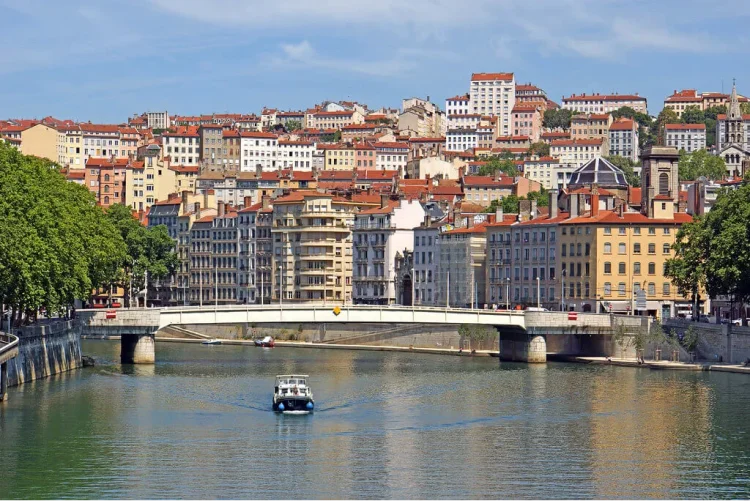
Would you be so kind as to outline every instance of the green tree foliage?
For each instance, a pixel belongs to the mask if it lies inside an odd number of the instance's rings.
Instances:
[[[490,206],[483,211],[486,213],[495,213],[500,207],[505,214],[518,214],[521,200],[537,200],[537,207],[545,207],[549,205],[549,199],[547,191],[543,188],[540,192],[530,192],[527,197],[519,197],[513,194],[505,197],[501,200],[495,200],[491,201]]]
[[[694,222],[684,225],[677,234],[677,239],[674,245],[675,257],[667,261],[666,270],[667,274],[682,291],[696,291],[701,284],[712,298],[721,295],[729,296],[741,304],[747,302],[750,297],[750,185],[744,185],[734,190],[726,190],[720,193],[711,211]]]
[[[656,138],[654,134],[654,122],[648,114],[638,112],[634,109],[630,107],[624,106],[612,112],[613,119],[616,120],[623,117],[631,119],[638,123],[639,127],[639,146],[641,149],[656,143]]]
[[[665,107],[660,113],[655,121],[653,129],[655,129],[656,139],[656,144],[665,144],[664,132],[666,124],[674,124],[682,122],[674,110]]]
[[[741,112],[743,115],[746,114],[750,114],[750,102],[741,102],[740,105]]]
[[[689,124],[699,124],[704,123],[705,119],[705,114],[697,105],[691,105],[686,107],[682,114],[681,119],[682,123]]]
[[[570,127],[573,111],[566,109],[558,108],[556,109],[551,109],[544,112],[543,125],[546,128],[551,129],[555,129],[559,128],[567,131]]]
[[[706,139],[707,147],[714,146],[716,143],[716,132],[717,116],[720,114],[726,114],[727,110],[726,106],[723,105],[719,106],[708,107],[704,112],[704,123],[706,126]]]
[[[169,236],[167,226],[161,225],[149,228],[143,226],[134,218],[130,209],[126,206],[119,204],[114,204],[107,210],[106,217],[119,232],[126,245],[126,253],[118,267],[123,271],[119,278],[124,289],[129,290],[128,283],[132,272],[133,282],[137,288],[141,288],[145,283],[145,275],[147,271],[150,279],[157,280],[166,278],[174,272],[178,263],[177,257],[174,251],[174,240]]]
[[[640,187],[640,176],[635,173],[634,168],[638,166],[639,164],[626,157],[618,156],[607,156],[605,158],[624,172],[627,181],[630,186],[636,187]]]
[[[525,198],[529,200],[535,200],[538,207],[547,207],[549,204],[549,197],[546,189],[542,187],[540,191],[530,192],[528,193],[527,197],[521,197],[521,201]]]
[[[539,157],[548,156],[550,155],[550,145],[546,143],[542,142],[537,142],[531,144],[528,151],[529,155],[535,155]]]
[[[519,174],[518,168],[514,162],[511,154],[511,158],[500,156],[495,156],[488,159],[486,164],[481,166],[479,170],[479,175],[486,176],[493,175],[498,171],[508,176],[514,177]]]
[[[297,120],[290,120],[286,121],[285,126],[286,131],[294,131],[302,129],[302,125],[301,121]]]
[[[46,160],[22,154],[4,143],[0,143],[0,251],[0,297],[3,303],[12,307],[16,323],[33,319],[42,307],[48,312],[62,312],[77,299],[85,300],[94,288],[109,284],[117,274],[117,263],[125,256],[125,244],[116,229],[95,204],[93,196],[85,187],[69,182],[59,173],[56,165]]]
[[[712,180],[722,179],[726,174],[726,164],[723,158],[719,156],[709,154],[704,148],[690,153],[681,151],[678,165],[679,171],[679,180],[695,180],[702,176]]]

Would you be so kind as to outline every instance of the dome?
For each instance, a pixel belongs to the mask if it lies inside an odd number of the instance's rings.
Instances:
[[[584,164],[573,172],[567,186],[590,186],[595,184],[604,188],[622,188],[626,189],[628,186],[625,175],[623,171],[610,162],[603,158],[597,157]]]

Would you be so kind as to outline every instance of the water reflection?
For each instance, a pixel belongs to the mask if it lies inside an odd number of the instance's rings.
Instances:
[[[96,355],[99,366],[13,389],[8,403],[0,408],[0,451],[4,497],[343,498],[487,498],[642,497],[647,498],[748,497],[750,435],[745,421],[750,411],[750,381],[740,375],[660,372],[613,367],[556,364],[538,365],[499,363],[493,359],[374,352],[243,348],[225,346],[159,345],[156,366],[120,366],[118,345],[94,340],[85,344],[84,353]],[[314,416],[277,415],[269,410],[275,374],[295,372],[310,374],[318,406]]]

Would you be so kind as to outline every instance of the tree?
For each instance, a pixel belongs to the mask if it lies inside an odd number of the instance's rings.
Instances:
[[[630,159],[625,157],[615,155],[604,157],[614,165],[622,170],[625,175],[627,183],[631,186],[636,187],[640,187],[640,176],[635,173],[634,168],[639,165]]]
[[[0,143],[0,249],[0,301],[11,308],[15,324],[34,319],[42,307],[49,313],[62,313],[78,299],[85,300],[94,288],[108,284],[117,273],[117,264],[124,255],[124,244],[116,229],[105,217],[101,208],[95,205],[93,196],[86,187],[69,182],[58,171],[58,166],[44,159],[24,155],[4,143]]]
[[[697,105],[691,105],[686,107],[682,114],[681,119],[682,123],[687,124],[700,124],[705,122],[705,114]]]
[[[694,304],[694,311],[697,311],[698,295],[701,288],[705,287],[706,281],[706,266],[709,252],[710,234],[704,222],[700,220],[684,224],[677,233],[675,241],[672,247],[675,252],[675,257],[667,260],[665,264],[665,276],[669,278],[673,284],[683,296],[691,296]]]
[[[531,144],[528,151],[529,155],[535,155],[539,157],[550,156],[550,144],[543,142],[536,142]]]
[[[544,111],[543,124],[544,127],[550,129],[559,129],[567,130],[570,128],[571,120],[573,113],[571,110],[560,108],[556,109],[552,109]]]
[[[750,102],[741,102],[740,105],[741,112],[743,115],[746,114],[750,114]]]
[[[704,110],[704,122],[706,126],[706,138],[707,146],[714,146],[716,143],[716,119],[719,114],[726,114],[727,110],[726,106],[723,105],[719,106],[713,106]]]
[[[479,170],[479,175],[486,176],[495,174],[495,172],[499,171],[508,176],[514,177],[518,175],[518,169],[514,161],[506,157],[504,158],[495,156],[488,159],[486,164],[482,165]]]
[[[302,125],[301,121],[297,120],[289,120],[285,122],[285,130],[288,131],[294,131],[302,129]]]
[[[696,180],[702,176],[712,180],[722,179],[726,174],[726,164],[723,158],[719,156],[709,154],[704,148],[690,153],[681,151],[678,166],[679,178],[681,181],[688,180]]]
[[[656,130],[657,140],[657,144],[664,144],[664,129],[666,124],[673,124],[680,123],[680,120],[675,111],[669,108],[664,108],[660,113],[657,118],[654,126]]]
[[[549,204],[549,197],[546,189],[542,187],[540,191],[528,192],[526,199],[538,202],[537,203],[537,207],[547,207]],[[525,199],[521,196],[521,200]]]

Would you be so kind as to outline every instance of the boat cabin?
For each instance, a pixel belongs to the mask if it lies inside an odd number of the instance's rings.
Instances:
[[[275,394],[282,396],[289,395],[307,395],[310,390],[307,385],[307,375],[280,375],[276,377]]]

